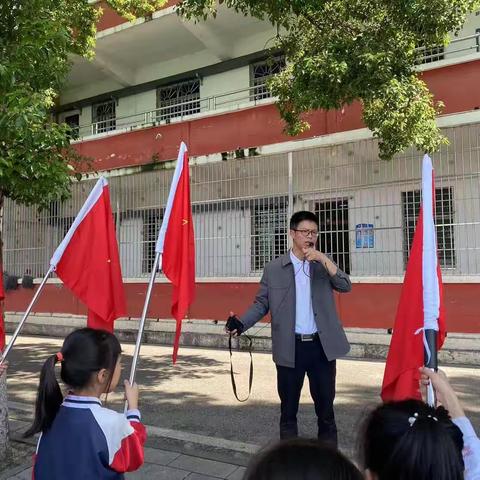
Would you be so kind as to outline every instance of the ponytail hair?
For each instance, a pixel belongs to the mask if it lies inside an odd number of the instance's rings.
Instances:
[[[28,437],[50,428],[58,412],[63,401],[63,396],[55,374],[55,364],[61,360],[61,371],[60,376],[65,385],[73,389],[81,389],[87,387],[92,380],[93,375],[103,369],[109,371],[109,377],[106,391],[110,388],[112,378],[121,350],[120,342],[113,334],[107,331],[88,328],[83,328],[70,333],[66,338],[60,352],[47,358],[41,371],[35,410],[35,417],[32,425],[23,436]]]
[[[55,374],[55,365],[57,361],[57,355],[53,355],[47,358],[47,359],[42,367],[36,401],[34,422],[24,435],[26,437],[34,436],[34,434],[47,429],[51,426],[63,401],[63,396]]]

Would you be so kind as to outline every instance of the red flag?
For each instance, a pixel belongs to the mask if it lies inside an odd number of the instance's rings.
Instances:
[[[90,194],[64,239],[55,252],[50,263],[66,286],[88,307],[88,316],[87,325],[92,328],[113,331],[113,323],[115,319],[126,314],[126,307],[122,277],[114,224],[111,208],[108,184],[105,178],[101,177]]]
[[[3,284],[3,270],[1,264],[0,265],[0,351],[2,351],[5,346],[5,331],[4,322],[3,305],[4,297],[5,299]]]
[[[441,271],[438,261],[435,226],[433,220],[435,195],[433,171],[430,158],[425,155],[422,172],[422,205],[419,214],[394,325],[393,334],[387,358],[381,394],[383,401],[396,401],[411,398],[421,399],[419,387],[419,369],[424,363],[424,337],[423,332],[425,328],[438,330],[438,350],[443,344],[446,334]]]
[[[173,354],[173,362],[176,362],[182,322],[194,298],[195,282],[195,255],[194,234],[190,198],[190,186],[187,146],[182,142],[180,147],[175,171],[159,236],[156,247],[156,252],[162,254],[162,262],[161,267],[164,274],[173,283],[173,291],[171,312],[176,321],[176,330]]]

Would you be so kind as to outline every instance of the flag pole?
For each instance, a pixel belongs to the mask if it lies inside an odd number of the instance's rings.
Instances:
[[[135,379],[136,370],[142,339],[143,333],[147,312],[151,297],[153,286],[157,271],[161,268],[161,253],[157,251],[155,258],[147,291],[144,305],[141,318],[137,335],[135,348],[133,356],[131,368],[129,381],[132,386]]]
[[[30,313],[40,294],[49,276],[53,270],[53,266],[50,266],[47,272],[34,295],[26,311],[8,343],[3,352],[0,361],[0,365],[4,362],[6,358],[14,344],[23,326]]]

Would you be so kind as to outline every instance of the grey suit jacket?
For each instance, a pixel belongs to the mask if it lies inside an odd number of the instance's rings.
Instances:
[[[254,325],[269,312],[271,313],[272,347],[273,359],[278,366],[295,367],[295,333],[296,293],[294,273],[294,268],[288,253],[272,261],[265,266],[259,289],[253,304],[249,309],[240,319],[246,330]],[[317,262],[311,262],[310,267],[312,306],[320,340],[328,360],[334,360],[347,354],[350,349],[345,333],[338,317],[334,301],[333,290],[340,292],[349,292],[351,288],[351,283],[348,275],[339,269],[335,276],[330,276],[323,265]]]

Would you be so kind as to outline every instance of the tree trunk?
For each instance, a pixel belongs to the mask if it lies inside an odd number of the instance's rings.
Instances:
[[[0,464],[2,464],[6,456],[8,449],[8,413],[7,394],[6,375],[5,371],[0,377]]]
[[[4,460],[8,450],[8,409],[7,396],[6,373],[0,376],[0,465]],[[3,213],[4,197],[3,192],[0,191],[0,275],[3,275]],[[0,322],[4,322],[3,313],[3,300],[0,298]]]

